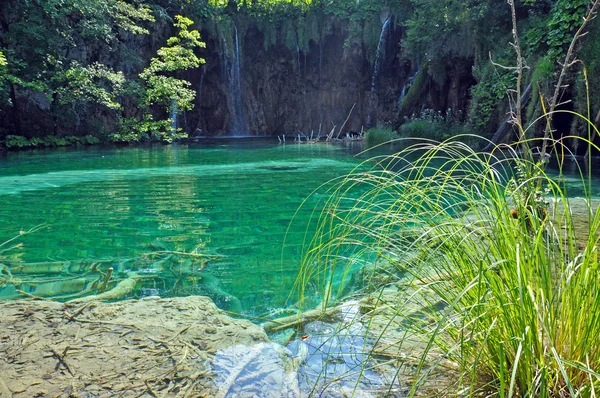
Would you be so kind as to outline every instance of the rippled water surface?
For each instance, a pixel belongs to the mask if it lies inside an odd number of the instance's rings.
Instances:
[[[0,284],[0,297],[9,298],[23,297],[23,293],[68,299],[82,291],[97,291],[98,273],[91,272],[93,262],[101,261],[100,272],[114,267],[113,284],[135,273],[137,282],[134,290],[126,297],[208,295],[222,308],[251,315],[263,315],[285,307],[299,267],[301,250],[306,231],[310,235],[315,226],[307,221],[324,190],[311,197],[312,192],[326,182],[351,171],[362,161],[353,154],[362,149],[358,146],[281,144],[262,140],[233,140],[182,145],[110,148],[93,147],[77,149],[3,153],[0,162],[0,244],[26,230],[42,225],[36,232],[22,236],[14,242],[24,246],[0,253],[20,284]],[[168,252],[189,252],[199,248],[198,252],[221,256],[196,275],[196,263],[169,263],[170,259],[151,257],[141,262],[136,258],[145,253]],[[572,196],[584,195],[575,162],[569,162],[565,169]],[[594,196],[600,195],[600,180],[594,178],[590,187]],[[43,263],[34,268],[16,270],[15,263]],[[181,266],[193,274],[193,278],[181,279]],[[308,196],[307,202],[295,216],[296,211]],[[600,169],[596,159],[592,169]],[[168,265],[155,263],[164,259]]]
[[[44,224],[45,228],[19,238],[24,247],[10,252],[10,261],[38,262],[114,260],[115,273],[119,273],[118,261],[156,250],[189,251],[203,244],[202,252],[224,256],[220,260],[211,262],[202,273],[205,283],[174,286],[176,277],[138,287],[132,296],[204,294],[211,296],[223,308],[257,314],[284,306],[299,266],[300,249],[311,211],[317,198],[309,199],[308,205],[300,211],[287,236],[287,243],[282,254],[282,247],[290,221],[305,198],[326,181],[351,171],[360,161],[352,156],[353,148],[328,145],[280,145],[276,142],[250,140],[214,142],[185,145],[113,148],[88,148],[76,150],[8,153],[0,161],[0,243],[27,229]],[[16,296],[15,289],[0,287],[0,295],[7,297]],[[56,282],[50,289],[59,296],[67,288]],[[57,277],[62,278],[78,276],[74,270],[63,270]],[[29,292],[37,293],[34,285]]]

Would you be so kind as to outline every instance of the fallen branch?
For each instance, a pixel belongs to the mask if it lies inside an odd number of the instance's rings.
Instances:
[[[121,299],[129,295],[134,291],[137,281],[134,276],[128,278],[121,281],[114,287],[110,290],[99,294],[89,296],[76,299],[70,302],[84,303],[92,301],[108,301]]]
[[[62,364],[64,366],[71,376],[75,376],[71,369],[67,363],[65,359],[66,354],[70,347],[68,345],[64,350],[61,356],[55,349],[51,349],[52,355],[54,357],[58,360],[58,363],[55,370],[58,370]]]
[[[334,132],[335,134],[336,125],[334,125],[331,131],[327,136],[326,138],[326,142],[330,141],[332,139]]]
[[[308,311],[294,315],[281,318],[267,322],[262,325],[266,333],[273,333],[303,324],[315,320],[337,315],[348,304],[343,304],[338,306],[324,309],[320,308]]]
[[[336,139],[339,139],[339,137],[343,129],[351,116],[352,113],[356,105],[356,103],[355,102],[351,109],[346,119],[342,125],[336,137]]]

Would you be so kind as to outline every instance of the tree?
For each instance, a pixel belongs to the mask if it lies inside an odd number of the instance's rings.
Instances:
[[[194,53],[195,48],[205,48],[205,43],[200,40],[200,33],[196,30],[188,30],[194,21],[178,14],[175,18],[174,26],[179,29],[178,34],[167,40],[167,46],[160,48],[157,52],[157,56],[151,59],[150,64],[139,76],[143,84],[139,90],[141,106],[144,110],[141,120],[124,119],[121,131],[110,136],[113,141],[135,141],[145,137],[152,139],[158,139],[168,141],[185,137],[185,135],[171,130],[170,126],[173,120],[154,120],[150,109],[157,106],[161,107],[165,113],[174,112],[178,114],[185,110],[191,110],[196,93],[190,88],[191,83],[176,76],[177,72],[199,67],[206,62]]]
[[[115,51],[120,43],[120,36],[125,32],[136,34],[149,32],[141,23],[154,21],[151,8],[146,4],[139,5],[122,0],[42,0],[31,2],[8,0],[0,4],[0,43],[5,65],[0,73],[0,83],[6,88],[0,95],[0,104],[9,107],[13,125],[12,131],[18,135],[22,134],[21,98],[41,93],[53,100],[49,114],[54,121],[55,131],[59,118],[65,119],[69,113],[64,109],[75,109],[79,106],[100,100],[99,104],[106,105],[106,80],[100,86],[92,87],[101,73],[107,78],[109,68],[98,63],[87,65],[88,60],[73,52],[78,48],[96,45],[100,47],[105,46],[110,51]],[[72,91],[74,82],[68,82],[71,78],[82,79],[84,75],[88,76],[85,89]]]

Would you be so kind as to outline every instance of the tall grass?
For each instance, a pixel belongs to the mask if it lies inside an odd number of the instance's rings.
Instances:
[[[385,143],[398,138],[398,136],[396,132],[388,128],[380,127],[374,127],[376,128],[371,128],[366,131],[364,139],[365,143],[370,147]]]
[[[589,197],[574,200],[569,197],[564,179],[548,176],[543,164],[528,156],[522,157],[512,148],[529,148],[529,143],[500,148],[492,154],[478,153],[463,143],[453,140],[440,143],[426,141],[412,144],[394,155],[377,157],[366,162],[372,166],[368,171],[358,171],[333,184],[319,216],[318,230],[307,248],[298,282],[298,291],[303,295],[308,285],[317,285],[324,294],[323,303],[330,304],[342,295],[344,277],[350,274],[358,259],[383,259],[404,277],[397,282],[401,292],[427,309],[403,325],[411,335],[425,342],[416,366],[411,393],[416,393],[431,373],[432,356],[434,352],[457,367],[460,375],[451,389],[459,395],[509,396],[532,397],[595,396],[600,390],[600,270],[598,253],[600,217]],[[397,316],[408,317],[408,307],[400,299],[379,303]],[[556,153],[562,153],[561,142],[554,141]],[[401,338],[396,344],[407,344],[411,339]],[[582,175],[581,184],[588,197],[587,187]],[[579,212],[571,211],[575,205],[584,208]]]

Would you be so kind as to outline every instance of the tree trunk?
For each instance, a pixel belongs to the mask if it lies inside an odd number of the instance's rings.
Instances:
[[[490,151],[501,142],[503,141],[507,134],[511,132],[513,127],[512,120],[515,118],[511,115],[509,115],[495,133],[490,142],[484,149],[485,153]],[[532,83],[530,83],[521,97],[521,107],[525,107],[529,101],[531,96],[532,90]]]
[[[599,110],[596,116],[594,121],[594,125],[597,127],[600,126],[600,110]],[[596,130],[594,129],[592,129],[592,134],[590,138],[591,143],[593,143],[596,137]],[[589,146],[584,157],[586,160],[590,155],[590,149]]]

